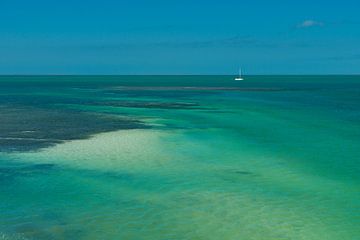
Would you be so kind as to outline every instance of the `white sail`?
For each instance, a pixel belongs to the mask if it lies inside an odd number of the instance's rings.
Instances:
[[[239,76],[234,79],[235,80],[237,81],[244,80],[242,76],[242,70],[243,69],[239,68]]]

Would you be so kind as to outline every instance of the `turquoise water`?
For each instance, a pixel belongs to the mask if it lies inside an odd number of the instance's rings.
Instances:
[[[308,239],[360,239],[360,76],[250,76],[241,82],[232,81],[232,76],[65,76],[43,77],[2,76],[0,83],[0,239],[207,239]]]

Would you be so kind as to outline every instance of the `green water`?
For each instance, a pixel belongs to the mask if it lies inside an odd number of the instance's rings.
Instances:
[[[256,239],[273,240],[288,239],[360,239],[360,76],[248,76],[245,81],[235,82],[231,76],[107,76],[5,77],[0,78],[0,239],[164,239]]]

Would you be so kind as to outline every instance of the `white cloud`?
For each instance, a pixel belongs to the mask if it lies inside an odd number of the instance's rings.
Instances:
[[[311,20],[306,20],[296,26],[299,28],[306,28],[318,26],[324,26],[324,23],[322,22]]]

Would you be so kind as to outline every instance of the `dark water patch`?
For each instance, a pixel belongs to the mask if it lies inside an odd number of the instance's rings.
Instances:
[[[16,106],[29,107],[35,107],[48,108],[57,104],[80,104],[85,103],[92,102],[96,99],[101,99],[102,94],[97,95],[91,94],[86,95],[79,93],[74,92],[70,94],[65,94],[61,95],[56,92],[50,92],[52,91],[47,92],[45,88],[43,91],[43,94],[39,93],[31,93],[31,89],[27,90],[29,91],[23,93],[11,92],[1,93],[0,89],[0,106],[11,106],[18,107]],[[68,91],[65,89],[61,91]]]
[[[131,90],[108,90],[104,93],[109,94],[119,95],[121,96],[125,95],[129,97],[140,98],[150,98],[165,99],[163,98],[170,99],[182,99],[187,100],[190,98],[199,96],[208,96],[213,95],[218,93],[219,92],[211,91],[151,91]]]
[[[271,93],[290,92],[299,91],[303,91],[306,89],[301,89],[285,87],[209,87],[205,86],[191,87],[175,86],[171,87],[161,86],[152,87],[144,86],[134,86],[136,87],[128,86],[124,86],[122,87],[114,87],[104,91],[105,94],[110,94],[123,96],[136,97],[164,98],[171,99],[184,99],[184,100],[195,97],[203,96],[211,96],[219,94],[228,93],[239,93],[243,92],[254,93],[264,93],[268,92]]]
[[[207,113],[209,113],[214,114],[212,113],[225,114],[231,114],[236,113],[236,111],[224,110],[219,110],[215,108],[211,109],[207,109],[200,112]]]
[[[204,109],[204,107],[200,107],[200,104],[191,102],[170,102],[148,101],[126,101],[122,100],[116,101],[107,101],[100,98],[94,100],[94,98],[88,98],[84,97],[80,98],[64,97],[34,96],[29,96],[13,95],[11,96],[0,96],[0,103],[3,102],[14,107],[21,106],[26,106],[31,107],[35,106],[43,108],[48,108],[52,109],[56,106],[69,104],[84,105],[106,106],[119,107],[144,108],[174,109]],[[158,97],[161,95],[157,95]]]
[[[103,176],[116,180],[123,181],[132,181],[136,178],[135,177],[133,174],[122,172],[121,173],[117,172],[107,172],[103,173]]]
[[[24,138],[1,138],[0,141],[0,151],[8,152],[17,151],[26,151],[35,150],[33,149],[48,147],[58,143],[62,143],[64,141],[53,139],[51,141],[47,139],[40,139],[32,138],[28,139]]]
[[[161,86],[154,87],[144,86],[128,87],[130,86],[124,86],[122,87],[116,87],[113,89],[120,91],[124,90],[127,91],[279,91],[290,90],[292,89],[276,88],[256,88],[236,87],[214,87],[200,86],[196,87],[180,86],[175,86],[171,87]]]
[[[152,192],[153,191],[157,192],[160,188],[164,192],[173,190],[173,185],[174,178],[172,177],[149,173],[136,173],[125,171],[120,170],[112,171],[84,170],[82,169],[77,172],[75,170],[71,170],[78,175],[84,177],[84,179],[90,179],[94,180],[98,183],[102,183],[109,186],[115,186],[120,188],[135,189],[142,191]],[[119,199],[121,201],[125,199]],[[101,199],[103,196],[100,196]]]
[[[49,173],[49,172],[54,170],[56,166],[53,164],[40,164],[26,165],[22,165],[6,164],[8,165],[4,165],[0,166],[0,180],[10,180],[16,177],[30,176],[38,174],[44,174]]]
[[[224,172],[219,172],[217,176],[224,181],[233,183],[235,184],[240,183],[246,179],[246,178],[255,176],[256,175],[252,172],[243,170],[227,170]]]
[[[196,103],[176,102],[159,102],[131,101],[99,101],[97,102],[91,102],[88,104],[95,105],[105,106],[118,107],[141,108],[146,108],[165,109],[203,109],[200,105]]]
[[[241,175],[250,175],[254,173],[247,171],[235,170],[233,173]]]
[[[132,129],[149,128],[149,126],[138,120],[107,114],[100,114],[60,109],[46,109],[30,107],[9,107],[2,106],[0,109],[0,151],[10,152],[15,151],[23,151],[36,150],[42,148],[51,146],[68,140],[85,139],[94,134],[124,129]]]
[[[54,168],[55,166],[55,164],[36,164],[31,166],[32,169],[41,170],[49,170]]]

